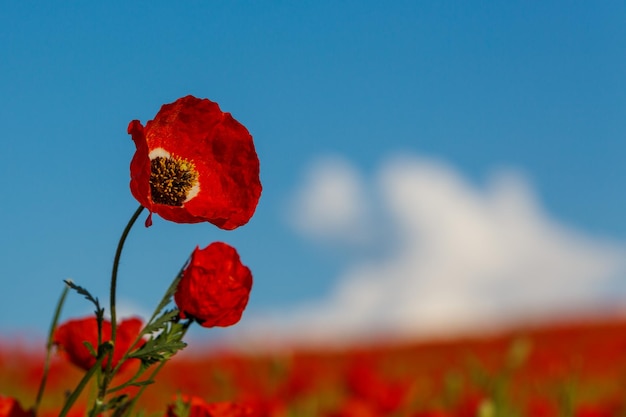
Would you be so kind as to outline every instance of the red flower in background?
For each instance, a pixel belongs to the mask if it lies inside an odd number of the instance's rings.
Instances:
[[[426,410],[428,411],[423,411],[415,413],[410,417],[451,417],[451,414],[448,413],[440,410]],[[538,417],[536,416],[532,415],[534,416],[532,417]]]
[[[95,364],[96,359],[83,343],[88,341],[97,352],[98,344],[98,338],[97,321],[95,317],[88,317],[86,318],[69,320],[57,328],[54,334],[54,343],[63,351],[70,362],[79,367],[86,370],[90,369]],[[112,366],[115,367],[124,354],[131,348],[131,344],[134,342],[142,328],[143,324],[141,320],[137,318],[123,320],[117,325],[116,344],[113,356]],[[102,343],[111,339],[111,321],[104,320],[102,324]],[[106,366],[107,358],[102,363],[103,368]],[[121,366],[123,367],[130,362],[126,362]]]
[[[369,361],[365,358],[358,358],[352,365],[346,375],[346,387],[349,393],[356,398],[366,401],[381,415],[390,415],[399,410],[409,397],[410,389],[410,383],[401,381],[387,381],[375,368],[375,364]]]
[[[155,117],[144,126],[137,120],[132,120],[127,128],[136,146],[136,152],[131,162],[131,192],[141,205],[167,220],[179,223],[195,223],[207,221],[223,229],[234,229],[248,222],[256,208],[262,189],[259,177],[259,162],[251,136],[245,127],[235,120],[230,113],[223,113],[217,104],[209,100],[186,96],[170,104],[163,105]],[[150,226],[150,216],[145,225]]]
[[[536,417],[558,417],[560,413],[558,407],[556,403],[545,398],[532,398],[528,403],[526,407],[526,411],[525,415]]]
[[[32,417],[33,413],[29,411],[25,411],[21,406],[17,400],[11,397],[5,397],[0,394],[0,417]]]
[[[620,409],[621,408],[610,402],[605,403],[607,404],[596,404],[598,405],[585,404],[579,405],[574,413],[575,417],[617,417],[623,415]]]
[[[234,248],[222,242],[215,242],[203,249],[195,249],[179,283],[174,298],[183,318],[193,318],[205,327],[219,326],[224,327],[232,325],[238,322],[247,304],[252,284],[251,270],[242,264],[238,254]]]
[[[189,409],[188,417],[267,417],[267,414],[252,405],[246,404],[240,404],[228,401],[220,402],[208,403],[201,398],[196,396],[183,396],[182,401],[188,405]],[[166,417],[179,417],[176,413],[175,407],[170,405],[167,410]]]

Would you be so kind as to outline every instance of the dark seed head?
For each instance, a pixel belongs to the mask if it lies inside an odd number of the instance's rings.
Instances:
[[[151,160],[151,174],[150,178],[151,196],[154,203],[172,206],[182,206],[187,199],[194,186],[198,185],[198,174],[193,163],[183,159],[172,157],[163,157],[159,156]]]

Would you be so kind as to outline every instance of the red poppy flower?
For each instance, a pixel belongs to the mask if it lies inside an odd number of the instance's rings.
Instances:
[[[137,120],[131,121],[127,129],[136,146],[136,152],[131,162],[131,179],[130,186],[133,196],[152,213],[157,213],[164,219],[179,223],[195,223],[207,221],[220,228],[230,230],[247,223],[255,211],[262,189],[259,177],[259,162],[251,136],[245,127],[235,120],[230,113],[223,113],[217,104],[209,100],[186,96],[170,104],[163,105],[156,117],[144,126]],[[145,225],[150,226],[150,216]]]
[[[89,342],[94,349],[97,350],[98,333],[97,328],[97,321],[95,317],[86,317],[86,318],[70,320],[59,326],[54,333],[54,342],[63,351],[70,362],[83,369],[88,370],[95,364],[96,359],[84,344],[84,342]],[[113,356],[112,366],[115,367],[124,354],[131,348],[131,344],[134,342],[142,328],[143,324],[141,320],[137,318],[131,318],[120,322],[117,327],[116,340],[116,344]],[[111,322],[105,319],[102,324],[102,341],[104,342],[111,339]],[[106,365],[108,360],[106,357],[102,364],[103,369]],[[130,362],[125,362],[122,366],[123,367]]]
[[[32,417],[33,413],[29,411],[25,411],[21,406],[17,400],[11,397],[5,397],[0,394],[0,417]]]
[[[234,248],[222,242],[215,242],[203,249],[195,249],[179,283],[174,298],[183,318],[193,318],[205,327],[219,326],[224,327],[232,325],[239,321],[247,304],[252,284],[251,270],[242,264],[238,254]]]

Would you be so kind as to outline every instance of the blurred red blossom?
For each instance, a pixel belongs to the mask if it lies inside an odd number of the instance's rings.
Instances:
[[[491,403],[490,399],[483,395],[476,393],[467,394],[459,400],[459,404],[458,402],[454,415],[460,417],[474,417],[481,414],[481,408],[486,407]]]
[[[620,406],[609,401],[608,401],[606,403],[594,404],[583,404],[579,405],[574,413],[575,417],[616,417],[624,415]]]
[[[252,275],[250,269],[242,264],[236,250],[224,242],[215,242],[203,249],[195,249],[179,283],[174,298],[183,318],[192,318],[204,327],[229,326],[238,322],[247,304],[252,285]]]
[[[29,411],[25,411],[21,406],[17,400],[11,397],[7,397],[0,395],[0,417],[32,417],[33,413]]]
[[[85,318],[69,320],[58,327],[55,332],[53,338],[54,342],[66,356],[70,362],[79,367],[86,370],[90,369],[95,364],[96,359],[90,352],[83,342],[88,342],[97,352],[98,344],[98,334],[97,321],[95,317],[87,317]],[[116,344],[113,356],[112,366],[115,367],[126,352],[130,349],[132,344],[136,339],[143,326],[142,320],[138,318],[131,318],[119,322],[117,329]],[[111,339],[111,322],[107,320],[103,320],[102,327],[102,343]],[[103,370],[108,361],[104,360],[102,363]],[[130,362],[126,361],[122,366],[123,368]]]
[[[208,403],[201,398],[196,396],[183,396],[182,402],[188,405],[188,417],[270,417],[263,410],[258,409],[251,404],[244,403],[240,404],[235,402],[225,401]],[[173,405],[168,406],[166,417],[179,417],[176,412],[176,407]]]
[[[334,410],[326,414],[324,417],[379,417],[380,415],[378,411],[367,401],[359,398],[353,397],[355,398],[347,398],[345,401],[341,402],[337,410]]]
[[[443,411],[439,410],[427,410],[429,411],[424,411],[418,412],[412,415],[411,417],[450,417],[451,415]],[[532,416],[535,417],[537,416]]]
[[[256,209],[262,188],[259,177],[259,162],[251,135],[246,128],[227,113],[221,111],[218,104],[207,99],[199,99],[190,95],[163,106],[153,120],[147,122],[145,127],[137,120],[131,121],[127,129],[136,146],[136,152],[131,162],[131,192],[141,205],[167,220],[179,223],[195,223],[207,221],[223,229],[234,229],[248,222]],[[150,216],[145,225],[150,226]]]
[[[346,387],[351,394],[358,398],[368,401],[379,413],[387,415],[395,412],[409,399],[410,389],[410,383],[402,381],[390,381],[385,378],[375,369],[375,365],[364,359],[357,359],[348,370],[346,376]]]
[[[544,398],[537,397],[532,399],[528,401],[526,408],[526,415],[537,417],[558,417],[560,413],[556,403]]]

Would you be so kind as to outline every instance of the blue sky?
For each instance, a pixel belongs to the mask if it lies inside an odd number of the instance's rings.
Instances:
[[[476,2],[280,1],[92,3],[3,2],[0,18],[0,119],[3,142],[0,273],[4,289],[0,294],[0,334],[44,334],[64,278],[71,278],[106,302],[111,265],[117,239],[137,205],[128,188],[129,163],[135,149],[125,129],[131,119],[150,120],[162,105],[188,94],[212,99],[245,125],[255,138],[265,188],[256,214],[248,225],[230,233],[208,225],[176,225],[155,218],[154,227],[133,229],[121,265],[118,299],[141,312],[152,308],[193,248],[219,239],[235,245],[256,279],[242,327],[265,315],[290,316],[303,305],[320,305],[342,285],[359,286],[353,271],[376,262],[389,266],[405,248],[402,222],[437,225],[423,205],[445,194],[440,203],[487,214],[459,216],[460,231],[473,220],[516,211],[493,208],[492,201],[517,201],[533,213],[509,220],[526,219],[537,228],[536,240],[551,243],[557,271],[589,271],[589,277],[580,277],[594,297],[575,301],[612,304],[626,296],[623,262],[626,245],[626,140],[626,5],[622,2]],[[411,186],[399,195],[390,192],[405,177],[435,193],[428,200]],[[75,294],[68,303],[63,317],[89,313],[90,306]],[[410,206],[427,217],[413,222],[400,207]],[[511,223],[501,222],[473,230],[497,230]],[[417,227],[415,235],[445,241]],[[308,211],[306,201],[331,204]],[[455,292],[455,282],[432,293]],[[406,259],[428,259],[419,249]],[[506,292],[509,273],[497,287]],[[431,313],[417,311],[423,324]],[[528,255],[528,265],[544,262]],[[513,248],[506,256],[521,260]],[[573,260],[590,260],[578,268]]]

